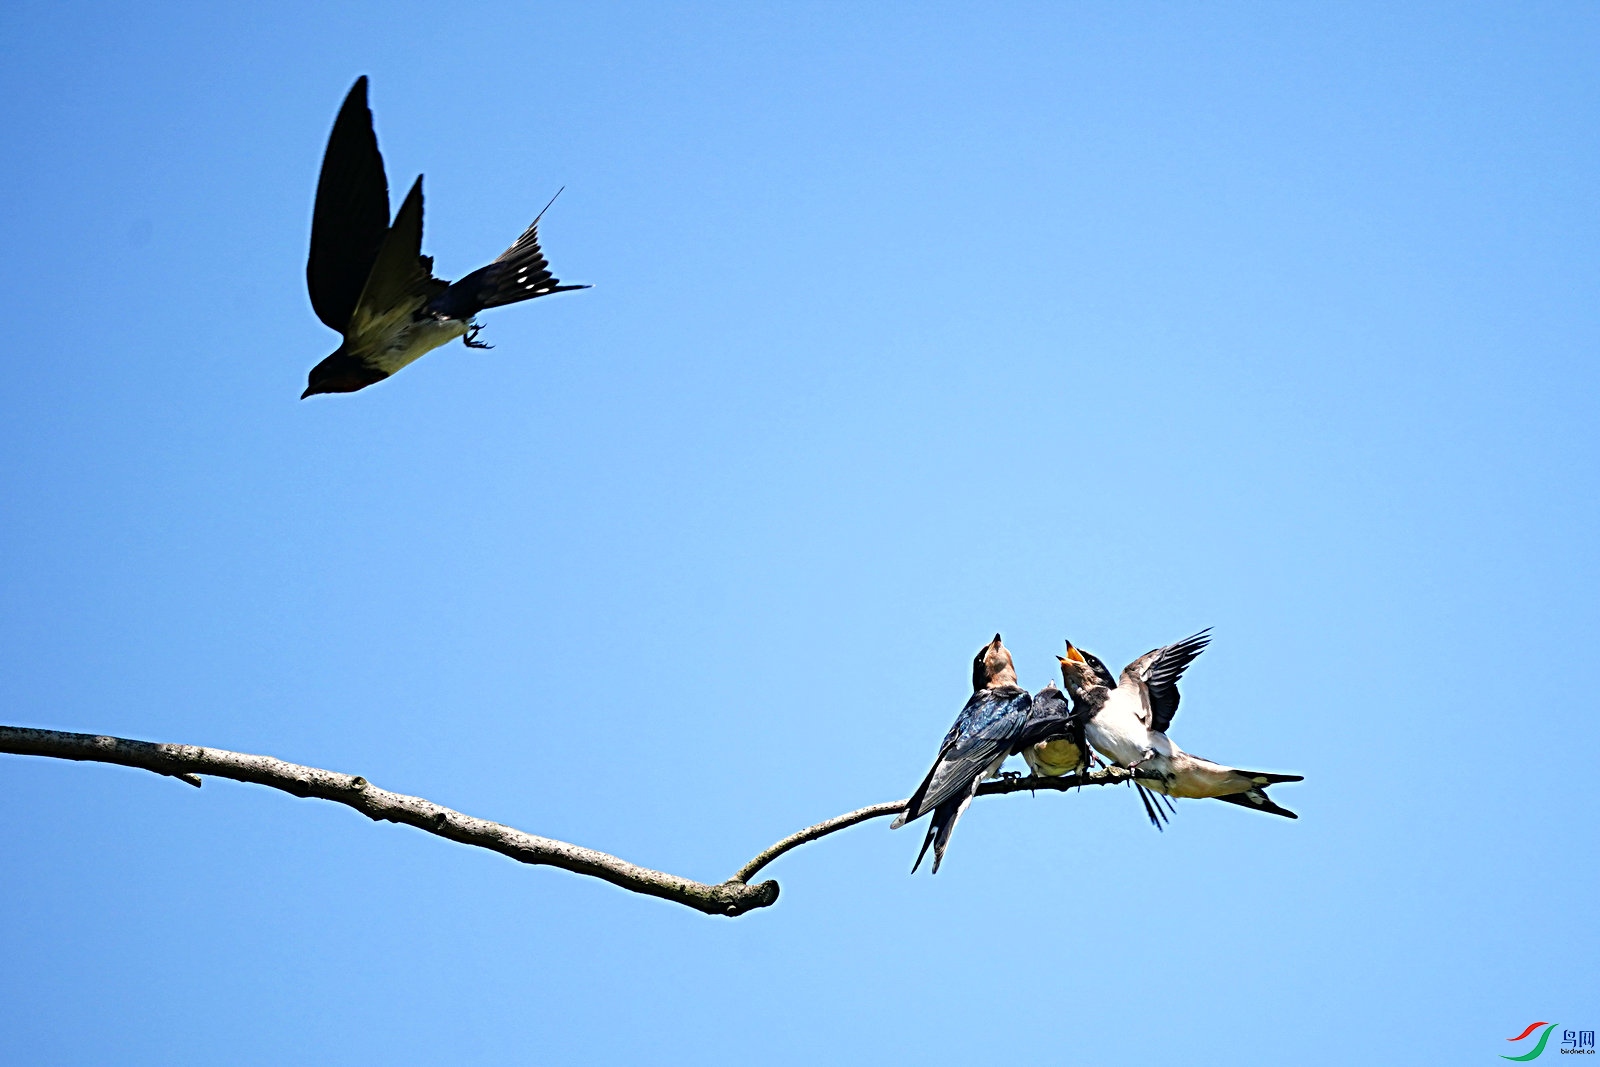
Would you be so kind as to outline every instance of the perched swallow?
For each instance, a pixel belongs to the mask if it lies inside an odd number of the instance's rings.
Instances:
[[[1092,748],[1085,742],[1084,729],[1087,717],[1081,704],[1072,704],[1052,682],[1033,696],[1029,718],[1017,741],[1017,748],[1034,775],[1055,777],[1088,770],[1092,757]],[[1101,683],[1114,688],[1116,679],[1098,658],[1089,653],[1083,653]]]
[[[973,663],[973,693],[947,733],[932,768],[909,800],[906,810],[891,825],[896,829],[932,811],[932,820],[911,872],[916,872],[931,844],[934,850],[933,873],[937,873],[954,827],[983,780],[996,774],[1005,759],[1016,751],[1016,742],[1028,718],[1031,695],[1019,686],[1010,653],[1004,647],[998,634],[978,651]]]
[[[1077,734],[1066,742],[1059,740],[1050,743],[1055,751],[1048,751],[1037,768],[1033,759],[1028,760],[1030,767],[1035,767],[1035,773],[1051,773],[1055,775],[1086,769],[1094,758],[1094,748],[1086,741],[1086,727],[1093,710],[1079,698],[1073,698],[1072,722]],[[1162,809],[1163,798],[1169,810],[1173,808],[1171,800],[1150,793],[1139,780],[1132,783],[1150,822],[1160,831],[1168,820],[1168,813]],[[1103,661],[1093,654],[1078,648],[1077,653],[1088,665],[1097,683],[1107,689],[1116,689],[1117,680]],[[1044,767],[1063,767],[1074,755],[1068,744],[1076,744],[1078,765],[1064,769],[1043,770]],[[1073,649],[1071,642],[1066,641],[1069,652]],[[1065,663],[1064,658],[1057,656],[1058,661]]]
[[[476,341],[479,325],[472,320],[480,310],[589,286],[559,284],[540,249],[537,236],[538,218],[497,260],[452,284],[432,276],[432,257],[422,256],[422,179],[419,175],[390,225],[387,181],[367,102],[367,77],[361,76],[350,90],[334,123],[321,168],[315,201],[307,274],[311,302],[318,319],[344,336],[339,348],[313,368],[302,399],[318,393],[352,392],[382,380],[431,350],[459,337],[470,347],[490,347]]]
[[[1268,785],[1303,780],[1303,776],[1247,771],[1231,768],[1182,751],[1166,734],[1180,702],[1177,684],[1184,670],[1209,644],[1209,631],[1203,631],[1174,644],[1155,649],[1127,665],[1115,686],[1106,686],[1082,651],[1068,642],[1066,657],[1059,657],[1065,688],[1086,710],[1085,737],[1100,754],[1124,768],[1141,772],[1138,785],[1170,797],[1215,799],[1296,819],[1296,814],[1273,803],[1264,792]],[[1147,812],[1160,827],[1146,800]]]

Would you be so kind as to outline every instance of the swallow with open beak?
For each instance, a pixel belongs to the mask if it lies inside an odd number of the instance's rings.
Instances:
[[[1086,709],[1080,702],[1071,702],[1052,681],[1033,697],[1029,718],[1017,742],[1018,748],[1033,775],[1056,777],[1089,770],[1094,750],[1085,741]],[[1084,657],[1102,684],[1115,687],[1115,677],[1094,654],[1083,652]]]
[[[931,845],[934,852],[932,872],[938,871],[955,825],[970,803],[980,782],[995,775],[1007,757],[1017,751],[1017,740],[1028,719],[1032,696],[1019,685],[1011,656],[998,634],[976,654],[973,663],[973,692],[944,739],[935,762],[891,828],[898,828],[931,812],[932,818],[912,871],[916,871]]]
[[[1174,798],[1211,798],[1291,818],[1296,814],[1275,804],[1266,794],[1266,787],[1277,783],[1301,781],[1303,776],[1239,770],[1185,752],[1166,735],[1179,705],[1178,681],[1187,667],[1206,647],[1210,638],[1208,630],[1144,654],[1124,668],[1116,685],[1106,686],[1081,650],[1067,642],[1067,656],[1059,657],[1065,690],[1086,707],[1085,738],[1104,758],[1138,774],[1137,786]],[[1159,828],[1160,824],[1146,799],[1147,813]]]
[[[325,152],[315,198],[307,276],[310,299],[317,318],[344,337],[336,350],[312,369],[302,399],[320,393],[353,392],[384,379],[435,348],[461,337],[468,347],[489,348],[477,340],[476,314],[482,310],[588,286],[558,284],[540,248],[537,233],[539,217],[497,260],[452,284],[432,276],[432,258],[421,254],[423,212],[422,179],[419,175],[391,222],[386,175],[367,102],[367,77],[361,76],[350,90],[336,119]]]

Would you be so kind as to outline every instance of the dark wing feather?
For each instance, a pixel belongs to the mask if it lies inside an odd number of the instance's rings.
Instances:
[[[1175,643],[1152,651],[1128,665],[1121,674],[1123,683],[1143,684],[1148,697],[1151,719],[1148,725],[1154,730],[1165,732],[1176,713],[1180,700],[1177,684],[1186,668],[1207,646],[1211,638],[1209,628]]]
[[[947,736],[938,758],[895,825],[914,820],[964,791],[970,791],[983,773],[996,759],[1011,754],[1017,736],[1027,720],[1032,697],[1017,686],[980,690],[970,698]]]
[[[431,261],[425,261],[421,254],[423,219],[422,178],[419,176],[405,198],[375,258],[357,304],[358,310],[368,314],[385,311],[419,291],[427,280],[431,280]]]
[[[1032,697],[1029,715],[1024,725],[1014,741],[1014,752],[1019,752],[1031,745],[1050,740],[1069,737],[1076,739],[1076,734],[1079,724],[1075,722],[1070,705],[1065,695],[1058,688],[1048,686]]]
[[[1210,638],[1209,628],[1167,647],[1150,667],[1147,680],[1154,729],[1163,732],[1167,730],[1179,706],[1180,696],[1177,683],[1188,666],[1208,645]]]
[[[367,102],[367,77],[361,76],[350,90],[331,130],[317,186],[306,278],[311,301],[317,317],[331,328],[344,333],[389,229],[389,199],[383,161],[377,143]]]
[[[448,286],[431,275],[432,259],[420,254],[423,222],[422,179],[420,175],[403,202],[380,250],[346,330],[346,343],[351,355],[379,368],[391,371],[398,368],[384,366],[385,347],[418,311]]]

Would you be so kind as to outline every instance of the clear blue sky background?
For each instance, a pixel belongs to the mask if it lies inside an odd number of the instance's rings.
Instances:
[[[1600,383],[1600,10],[1591,5],[685,6],[196,5],[164,9],[21,3],[0,12],[6,322],[0,420],[0,671],[5,721],[271,753],[708,881],[797,827],[913,788],[965,696],[973,650],[998,628],[1037,688],[1066,636],[1117,663],[1210,624],[1217,640],[1190,671],[1174,734],[1185,747],[1241,766],[1305,774],[1275,794],[1299,822],[1193,801],[1158,835],[1125,790],[978,801],[937,877],[907,877],[920,834],[873,823],[784,857],[778,906],[729,922],[263,789],[212,780],[201,791],[137,770],[0,756],[0,1060],[21,1064],[271,1063],[349,1056],[380,1063],[899,1062],[1497,1062],[1534,1019],[1600,1028],[1596,964],[1597,387]],[[542,232],[557,274],[595,289],[486,314],[489,353],[446,348],[363,394],[298,401],[307,369],[337,343],[310,312],[302,272],[317,166],[339,100],[366,72],[395,198],[425,171],[429,250],[450,278],[492,259],[562,184]]]

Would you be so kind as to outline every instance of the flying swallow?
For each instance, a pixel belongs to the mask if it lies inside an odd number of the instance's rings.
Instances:
[[[497,260],[452,284],[432,276],[432,258],[421,254],[423,210],[422,177],[418,177],[390,223],[387,181],[367,102],[367,77],[362,75],[350,90],[334,123],[323,160],[315,200],[307,275],[310,299],[318,319],[344,336],[337,349],[313,368],[302,399],[318,393],[353,392],[384,379],[431,350],[460,337],[468,347],[489,348],[475,339],[480,328],[473,318],[480,310],[589,286],[559,284],[540,249],[537,234],[538,218]]]
[[[1172,798],[1211,798],[1292,818],[1298,816],[1272,802],[1264,790],[1269,785],[1303,780],[1303,776],[1239,770],[1184,752],[1166,733],[1176,713],[1180,699],[1177,684],[1185,669],[1209,644],[1209,631],[1203,631],[1176,643],[1153,650],[1125,667],[1116,685],[1107,686],[1081,650],[1067,642],[1067,656],[1059,657],[1065,689],[1086,708],[1085,738],[1103,756],[1122,767],[1141,773],[1136,785]],[[1141,791],[1153,823],[1161,825]]]
[[[946,735],[934,764],[891,827],[896,829],[932,811],[932,819],[911,872],[916,872],[931,845],[934,851],[933,874],[938,871],[952,832],[983,779],[994,776],[1007,757],[1016,751],[1016,741],[1029,716],[1031,695],[1018,685],[1012,658],[998,634],[979,650],[973,662],[973,693]]]

